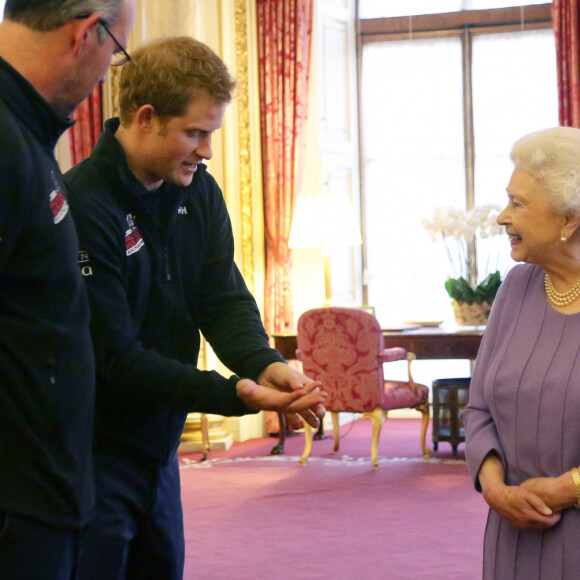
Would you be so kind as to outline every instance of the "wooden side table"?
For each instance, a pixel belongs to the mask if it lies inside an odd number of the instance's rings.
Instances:
[[[433,410],[433,426],[432,435],[434,450],[438,450],[438,443],[442,441],[451,442],[453,454],[457,453],[458,444],[465,441],[465,430],[459,418],[459,412],[468,404],[470,378],[447,378],[434,380],[432,384]]]

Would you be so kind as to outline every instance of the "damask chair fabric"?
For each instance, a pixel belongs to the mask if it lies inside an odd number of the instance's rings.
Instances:
[[[329,396],[326,407],[333,415],[335,451],[339,448],[338,431],[338,413],[343,412],[363,413],[363,417],[373,419],[372,459],[374,468],[377,468],[377,448],[382,424],[389,409],[413,408],[422,413],[421,446],[424,456],[428,457],[430,452],[425,443],[426,431],[429,419],[428,388],[413,381],[410,369],[411,361],[416,357],[401,347],[384,349],[383,332],[376,318],[371,314],[361,309],[332,307],[324,307],[307,311],[299,318],[297,336],[297,355],[303,366],[304,374],[315,380],[320,380]],[[383,363],[406,359],[408,359],[408,381],[384,381]],[[311,430],[305,425],[306,447],[300,463],[305,464],[311,448]]]

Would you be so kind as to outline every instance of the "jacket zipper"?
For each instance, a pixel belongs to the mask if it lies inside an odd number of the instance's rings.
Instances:
[[[169,257],[167,249],[165,245],[163,252],[163,259],[164,269],[165,279],[168,283],[172,281],[172,277]]]

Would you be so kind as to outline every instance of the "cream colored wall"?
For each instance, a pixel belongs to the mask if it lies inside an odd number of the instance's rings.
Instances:
[[[58,163],[60,168],[63,173],[69,170],[72,166],[69,148],[68,133],[65,133],[59,140],[55,149],[55,157]]]
[[[150,39],[166,36],[189,35],[200,39],[201,28],[200,17],[200,0],[174,0],[163,2],[156,0],[136,0],[136,16],[133,30],[131,47],[135,47]]]
[[[355,0],[317,0],[314,5],[314,17],[305,162],[305,173],[301,192],[318,193],[326,190],[331,193],[341,194],[345,193],[351,198],[358,219],[360,219],[358,123],[357,115],[356,68]],[[307,309],[322,306],[325,296],[323,262],[321,249],[302,249],[292,251],[291,289],[294,300],[294,316],[296,320]],[[331,302],[336,305],[355,306],[362,304],[361,248],[335,248],[330,255],[331,281]]]

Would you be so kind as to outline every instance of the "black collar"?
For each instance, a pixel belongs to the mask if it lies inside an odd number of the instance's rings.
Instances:
[[[25,77],[0,57],[0,83],[1,89],[0,96],[14,115],[24,125],[37,137],[39,141],[48,147],[52,153],[59,138],[69,127],[73,126],[74,122],[60,118],[55,111],[36,90]]]
[[[164,198],[164,203],[173,206],[181,204],[194,190],[196,181],[201,178],[197,175],[203,173],[207,168],[204,164],[200,164],[192,182],[193,186],[181,187],[164,182],[159,189],[153,194],[141,183],[129,169],[123,147],[115,135],[120,125],[119,117],[109,118],[105,123],[105,130],[99,138],[91,154],[91,159],[99,168],[107,176],[115,183],[121,182],[125,187],[121,189],[115,189],[115,194],[128,202],[131,210],[139,214],[144,213],[151,213],[152,207],[151,199]],[[156,201],[153,206],[157,205]]]

